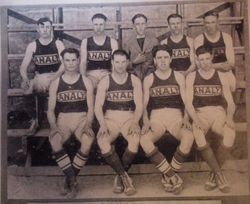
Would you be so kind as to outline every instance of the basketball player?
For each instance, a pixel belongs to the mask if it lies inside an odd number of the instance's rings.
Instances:
[[[59,69],[61,63],[60,60],[60,54],[64,47],[63,43],[59,40],[56,40],[53,35],[53,31],[52,22],[48,17],[42,17],[37,22],[37,31],[39,35],[38,39],[32,42],[27,46],[24,58],[20,67],[20,73],[22,78],[22,82],[21,86],[24,90],[24,94],[31,94],[34,90],[38,95],[38,102],[39,108],[38,112],[39,114],[39,118],[43,118],[42,115],[44,110],[47,103],[47,97],[42,93],[47,93],[51,81],[61,74],[63,70],[63,66]],[[27,75],[27,71],[29,64],[33,61],[35,68],[35,75],[34,79],[30,80]],[[32,112],[33,118],[30,128],[30,133],[34,132],[37,127],[38,123],[36,117]]]
[[[124,192],[127,195],[132,195],[136,193],[135,187],[133,186],[132,179],[128,176],[127,172],[138,150],[140,130],[139,121],[142,114],[142,88],[140,80],[135,75],[127,73],[127,68],[129,64],[129,55],[123,50],[115,50],[112,56],[112,73],[101,80],[98,86],[97,91],[95,107],[95,114],[100,124],[100,128],[98,133],[97,140],[99,146],[101,150],[102,155],[107,163],[112,167],[117,174],[114,183],[114,193],[120,193]],[[127,141],[128,145],[122,157],[122,161],[121,161],[112,145],[118,136],[120,132]],[[103,110],[104,106],[106,110],[105,114]]]
[[[151,52],[153,47],[158,44],[158,41],[155,36],[151,33],[147,32],[147,21],[148,21],[147,17],[143,14],[140,13],[133,16],[132,21],[135,32],[125,44],[124,47],[130,55],[130,57],[132,65],[132,73],[133,73],[142,80],[143,80],[145,76],[152,72],[154,70],[152,54]]]
[[[93,83],[94,87],[96,87],[99,81],[111,71],[111,58],[112,52],[118,48],[118,45],[116,40],[110,37],[105,34],[105,28],[107,17],[100,13],[96,13],[92,18],[93,27],[94,31],[94,35],[91,37],[82,40],[81,47],[81,55],[80,72],[90,78]]]
[[[81,169],[87,161],[89,152],[94,139],[94,134],[91,128],[92,122],[94,115],[93,100],[93,89],[91,81],[85,76],[80,75],[79,70],[79,51],[73,48],[68,48],[63,50],[61,54],[63,64],[65,68],[65,71],[63,75],[52,82],[49,91],[49,101],[48,114],[47,114],[51,129],[49,138],[52,148],[54,156],[59,167],[61,168],[65,175],[65,183],[63,195],[67,195],[70,197],[76,197],[77,186],[76,177]],[[82,145],[71,162],[67,152],[63,149],[63,145],[73,133]],[[59,114],[56,120],[55,111],[56,109]]]
[[[235,137],[235,126],[233,120],[233,116],[235,109],[235,107],[230,89],[228,75],[219,71],[214,68],[212,63],[213,59],[212,50],[208,47],[202,46],[196,49],[196,53],[199,65],[200,68],[195,72],[190,73],[187,77],[186,82],[187,104],[187,109],[193,121],[193,132],[198,149],[204,159],[210,167],[211,171],[209,179],[205,184],[205,190],[212,190],[218,186],[219,190],[225,193],[230,192],[230,187],[220,168],[233,145]],[[211,130],[222,138],[222,142],[219,148],[221,149],[221,154],[216,158],[205,137],[205,136],[210,128]],[[227,109],[223,108],[225,99],[227,105]]]
[[[233,93],[236,89],[236,80],[234,74],[232,73],[232,69],[234,69],[235,63],[234,49],[233,46],[232,37],[228,34],[219,30],[219,14],[215,12],[211,11],[205,14],[203,18],[204,20],[204,33],[201,34],[196,37],[194,41],[194,45],[195,49],[203,45],[206,47],[211,47],[213,52],[213,63],[214,69],[224,72],[228,75],[228,78],[230,82],[230,88]]]
[[[152,51],[156,67],[156,71],[152,73],[145,78],[143,83],[144,97],[144,103],[143,124],[142,135],[140,141],[141,146],[149,159],[162,174],[162,182],[166,191],[171,192],[175,194],[179,194],[183,188],[183,181],[176,172],[181,168],[182,164],[188,156],[194,140],[192,133],[189,129],[191,125],[186,122],[184,125],[183,115],[185,100],[185,77],[181,74],[171,69],[170,66],[172,53],[172,49],[165,45],[159,45],[154,47]],[[163,135],[167,131],[177,139],[180,140],[180,144],[177,148],[170,165],[167,161],[163,154],[157,148],[154,143],[158,141]],[[148,109],[151,109],[151,113],[149,113]],[[148,118],[149,114],[151,118]]]
[[[172,69],[181,73],[185,76],[189,73],[195,70],[194,56],[193,39],[187,36],[183,33],[183,25],[182,16],[178,14],[170,14],[167,19],[170,30],[170,34],[171,33],[169,37],[161,41],[160,44],[165,44],[169,46],[172,51],[172,60],[170,66]]]

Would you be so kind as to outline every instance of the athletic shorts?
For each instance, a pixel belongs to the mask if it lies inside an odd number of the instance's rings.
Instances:
[[[221,106],[207,106],[205,107],[201,107],[196,109],[196,112],[201,121],[206,125],[206,132],[211,128],[213,131],[213,127],[221,125],[223,127],[225,123],[226,119],[226,114],[225,109]]]
[[[176,137],[177,137],[180,129],[181,129],[183,122],[183,115],[181,110],[176,108],[163,108],[159,109],[154,109],[151,111],[150,120],[151,130],[157,134],[164,134],[164,132],[168,131],[170,134]]]
[[[74,133],[77,138],[79,139],[82,135],[81,136],[79,125],[85,122],[87,113],[85,112],[77,112],[75,113],[59,113],[57,121],[58,128],[63,132],[63,138],[65,142],[73,133]]]
[[[87,71],[86,75],[90,80],[91,78],[91,80],[93,84],[95,88],[99,82],[103,77],[107,76],[110,72],[108,70],[104,69],[99,69],[101,70],[93,70]]]
[[[114,134],[114,136],[116,136],[120,133],[124,136],[126,137],[128,135],[128,131],[130,127],[131,123],[134,118],[134,113],[133,111],[129,111],[111,110],[107,110],[104,118],[110,132]]]

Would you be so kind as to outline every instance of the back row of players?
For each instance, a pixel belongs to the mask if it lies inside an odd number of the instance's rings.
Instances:
[[[182,17],[174,13],[167,18],[171,34],[159,44],[156,38],[146,32],[147,18],[144,14],[136,14],[132,19],[136,33],[124,46],[124,50],[119,49],[116,41],[105,34],[104,30],[107,19],[103,14],[95,14],[92,18],[94,33],[92,37],[82,40],[80,53],[74,48],[65,48],[61,41],[54,39],[53,34],[52,22],[46,17],[38,20],[37,29],[40,38],[28,45],[20,70],[23,79],[22,86],[27,94],[49,90],[48,120],[51,128],[50,141],[56,161],[65,174],[65,185],[62,193],[70,197],[76,197],[78,186],[76,178],[80,170],[86,163],[91,146],[95,138],[92,128],[94,113],[100,125],[99,131],[96,138],[104,159],[114,170],[117,174],[114,183],[114,192],[132,195],[136,193],[132,180],[127,174],[140,145],[149,159],[162,174],[162,184],[167,192],[180,193],[183,188],[183,181],[177,173],[188,155],[192,146],[194,138],[202,156],[211,168],[211,172],[208,180],[205,184],[205,190],[211,190],[217,187],[224,193],[230,192],[230,187],[221,170],[221,166],[234,143],[235,133],[233,118],[235,107],[231,92],[235,90],[235,78],[231,71],[234,66],[234,55],[231,37],[218,29],[218,13],[208,12],[204,17],[204,25],[205,31],[194,40],[183,34],[183,26]],[[169,164],[155,144],[167,131],[181,142]],[[62,146],[73,133],[82,144],[72,161]],[[221,144],[218,150],[217,158],[206,140],[205,135],[209,129],[221,136]],[[120,160],[114,148],[114,143],[120,132],[129,144]],[[34,79],[29,80],[27,74],[27,67],[33,59],[36,73]],[[143,117],[143,124],[142,129],[138,123]],[[97,87],[97,92],[94,100],[94,91]]]

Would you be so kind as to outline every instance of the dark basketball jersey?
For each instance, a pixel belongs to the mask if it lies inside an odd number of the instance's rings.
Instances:
[[[106,37],[104,44],[100,46],[95,43],[93,37],[88,38],[87,41],[87,70],[93,70],[104,69],[111,70],[111,56],[112,52],[111,43],[111,38],[107,36]]]
[[[109,76],[109,87],[106,94],[105,103],[106,110],[117,110],[134,111],[135,109],[134,96],[132,83],[131,74],[128,74],[128,76],[126,82],[123,84],[117,84],[112,77],[111,73]]]
[[[197,70],[196,72],[196,76],[195,77],[193,91],[194,93],[193,104],[195,108],[207,106],[224,106],[225,103],[223,95],[222,85],[217,71],[215,71],[214,75],[209,79],[204,79]]]
[[[171,68],[176,71],[186,71],[189,67],[191,65],[190,56],[190,46],[189,46],[187,41],[187,37],[184,35],[181,41],[176,43],[171,38],[170,36],[168,39],[167,44],[172,50],[172,61],[170,65]]]
[[[177,108],[182,109],[183,107],[183,102],[180,94],[180,90],[174,74],[174,71],[171,71],[171,73],[168,79],[163,79],[165,80],[160,79],[153,71],[154,80],[153,78],[153,83],[150,89],[150,96],[148,105],[148,109],[150,110],[164,108]]]
[[[87,103],[87,99],[86,92],[87,94],[86,88],[81,75],[80,75],[78,80],[75,83],[71,84],[66,83],[62,78],[62,76],[60,77],[57,92],[56,107],[59,113],[61,112],[65,113],[82,112],[87,112],[88,108]]]
[[[59,68],[61,63],[60,60],[58,53],[58,50],[56,46],[55,39],[54,39],[47,45],[42,45],[38,39],[36,41],[36,49],[34,53],[33,54],[33,61],[35,65],[35,71],[36,71],[41,74],[43,73],[56,72]]]
[[[213,55],[213,59],[212,61],[213,63],[217,63],[226,62],[227,60],[226,56],[226,52],[225,43],[223,37],[222,32],[220,32],[220,37],[218,41],[214,43],[208,40],[205,34],[203,34],[204,38],[204,45],[205,47],[209,47],[212,48]]]

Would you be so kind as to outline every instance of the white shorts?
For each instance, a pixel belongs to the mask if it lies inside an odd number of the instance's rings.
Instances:
[[[150,119],[150,123],[152,132],[155,132],[156,135],[164,134],[168,130],[170,134],[177,138],[178,136],[178,134],[182,126],[183,122],[183,115],[181,110],[176,108],[163,108],[159,109],[156,109],[151,111]]]
[[[128,136],[128,131],[132,121],[134,117],[134,113],[133,111],[129,111],[111,110],[107,110],[104,118],[112,137],[117,137],[120,132],[125,138]]]
[[[59,129],[63,132],[63,140],[64,142],[74,133],[79,140],[82,135],[81,136],[79,125],[85,122],[87,113],[85,112],[79,112],[74,113],[59,113],[57,120],[57,124]]]
[[[93,83],[94,87],[97,87],[97,85],[102,78],[106,76],[110,73],[108,70],[104,69],[101,69],[97,70],[91,70],[86,72],[86,76],[90,79],[91,79],[92,83]]]
[[[226,113],[223,107],[221,106],[207,106],[205,107],[197,108],[196,112],[201,121],[206,125],[206,132],[211,128],[212,131],[214,131],[216,127],[222,126],[221,127],[222,129],[224,125],[226,120]]]

